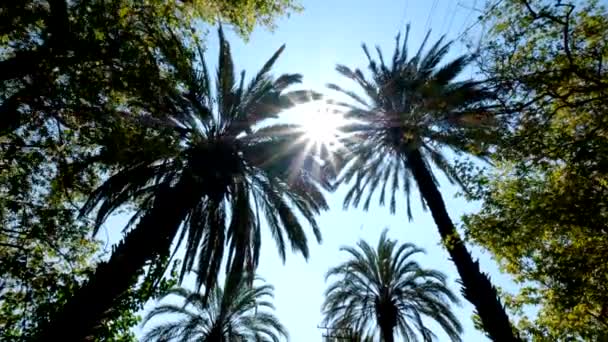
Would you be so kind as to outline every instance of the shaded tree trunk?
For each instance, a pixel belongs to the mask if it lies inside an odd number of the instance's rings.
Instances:
[[[391,300],[388,292],[388,288],[384,286],[380,293],[380,298],[376,299],[376,312],[378,324],[380,328],[381,332],[381,337],[383,342],[394,342],[394,329],[397,324],[398,309]]]
[[[92,340],[96,330],[111,311],[116,300],[136,283],[144,266],[157,257],[169,255],[172,242],[180,226],[188,211],[198,199],[193,188],[181,183],[172,188],[166,189],[157,195],[152,208],[115,248],[112,255],[108,261],[99,264],[93,276],[69,299],[67,303],[41,330],[37,338],[38,341],[83,341]]]
[[[381,333],[381,337],[383,342],[394,342],[394,330],[392,325],[384,322],[379,322]]]
[[[472,257],[458,233],[447,212],[443,199],[419,150],[413,151],[407,151],[407,162],[417,183],[419,189],[428,207],[429,207],[442,239],[457,269],[462,281],[462,292],[465,298],[473,304],[482,322],[483,327],[489,337],[495,341],[521,341],[515,333],[495,288],[491,283],[487,275],[481,272],[477,261],[473,261]]]

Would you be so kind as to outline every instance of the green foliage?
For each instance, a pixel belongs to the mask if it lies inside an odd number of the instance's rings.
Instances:
[[[605,261],[608,251],[608,172],[608,121],[604,111],[608,104],[608,77],[605,61],[608,56],[608,12],[597,1],[584,1],[576,3],[553,1],[505,1],[486,18],[493,26],[491,33],[481,51],[480,67],[499,96],[498,109],[511,126],[493,157],[497,166],[496,172],[479,174],[472,169],[462,169],[469,175],[470,197],[483,201],[482,211],[465,219],[468,234],[473,240],[490,250],[503,267],[522,285],[521,292],[507,296],[507,303],[520,318],[520,326],[533,341],[605,340],[608,323],[608,301],[606,283],[608,272]],[[538,314],[528,317],[523,309],[532,306],[539,308]]]
[[[41,322],[47,320],[70,297],[92,272],[100,253],[98,242],[90,237],[91,222],[77,217],[79,208],[101,179],[137,154],[141,157],[163,153],[170,147],[170,138],[157,123],[166,117],[168,103],[158,102],[176,86],[166,60],[185,39],[197,41],[201,38],[190,33],[192,27],[218,19],[233,26],[244,37],[258,24],[271,27],[277,17],[300,8],[291,0],[266,1],[171,1],[155,0],[146,2],[125,0],[96,1],[32,0],[8,0],[0,3],[0,227],[0,329],[4,339],[21,341],[33,333]],[[129,329],[139,321],[136,313],[144,302],[160,288],[173,284],[171,280],[147,279],[127,293],[116,305],[111,318],[99,332],[99,340],[126,341],[134,338]],[[181,42],[164,39],[169,29]],[[145,152],[133,150],[131,146],[146,146]]]
[[[341,250],[349,254],[349,260],[329,270],[325,278],[336,278],[326,291],[326,297],[323,307],[326,325],[339,330],[350,330],[371,338],[381,332],[384,340],[389,341],[386,333],[399,335],[406,340],[417,340],[420,336],[427,342],[437,337],[420,318],[429,318],[440,325],[452,341],[461,341],[462,328],[449,304],[459,304],[458,299],[447,286],[445,275],[438,271],[423,268],[410,257],[425,251],[409,243],[400,244],[387,238],[386,229],[381,236],[375,249],[362,239],[357,243],[358,248],[342,246]]]
[[[271,302],[274,288],[270,285],[250,285],[245,281],[246,276],[236,284],[233,279],[227,279],[223,287],[216,286],[211,290],[208,298],[201,293],[191,291],[184,288],[173,288],[165,293],[165,298],[179,297],[184,304],[165,303],[160,304],[147,314],[144,325],[159,316],[171,315],[174,319],[179,317],[179,320],[170,320],[155,326],[146,333],[142,340],[146,342],[159,341],[189,341],[214,342],[218,341],[233,342],[248,341],[271,342],[277,342],[281,337],[286,339],[288,335],[286,330],[273,313],[274,307]]]
[[[218,20],[229,23],[235,27],[238,32],[244,37],[251,33],[255,26],[264,26],[270,28],[274,28],[277,17],[301,11],[302,7],[295,0],[191,0],[200,15],[205,21],[214,22]]]
[[[55,215],[51,224],[48,217],[35,217],[43,222],[31,224],[32,231],[17,233],[13,230],[3,229],[0,245],[0,258],[2,262],[0,272],[2,279],[0,286],[0,328],[3,332],[2,339],[10,341],[25,340],[33,336],[41,323],[52,317],[57,308],[65,304],[72,294],[91,273],[94,268],[95,255],[100,244],[90,241],[87,237],[88,230],[68,220],[69,215],[62,220],[56,219],[61,215]],[[137,313],[149,297],[155,297],[157,292],[175,284],[171,279],[163,281],[154,288],[149,285],[151,280],[147,280],[138,287],[132,289],[122,297],[113,308],[108,320],[103,323],[96,336],[98,341],[136,341],[131,329],[141,320]],[[57,227],[52,224],[60,224],[61,232],[51,235],[47,233],[54,228],[57,233]]]

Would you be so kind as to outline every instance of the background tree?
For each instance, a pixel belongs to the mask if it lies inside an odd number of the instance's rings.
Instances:
[[[3,341],[23,341],[32,338],[36,332],[87,278],[93,272],[95,261],[102,255],[100,242],[89,239],[90,227],[76,220],[76,214],[73,209],[57,206],[53,207],[50,201],[32,197],[21,197],[31,201],[20,205],[19,213],[12,214],[16,198],[4,193],[2,197],[3,206],[1,210],[3,226],[0,232],[0,327]],[[108,315],[109,319],[101,326],[96,336],[98,341],[135,341],[135,336],[130,329],[141,320],[137,313],[149,297],[155,296],[155,292],[172,285],[175,281],[163,280],[156,286],[152,286],[151,279],[143,282],[140,286],[132,288],[117,302]],[[8,183],[16,178],[4,178]]]
[[[411,257],[424,251],[409,243],[401,244],[387,238],[387,229],[382,234],[375,249],[363,240],[358,242],[357,247],[342,247],[349,255],[349,260],[329,270],[326,278],[337,278],[326,290],[326,297],[323,307],[325,323],[334,328],[349,329],[363,336],[373,336],[379,333],[383,341],[392,342],[395,334],[406,340],[417,340],[419,336],[426,341],[434,340],[436,336],[423,321],[423,317],[429,318],[440,325],[452,341],[459,341],[462,328],[456,317],[451,310],[450,304],[458,304],[458,299],[448,288],[445,275],[438,271],[421,268]]]
[[[174,288],[167,292],[165,297],[178,296],[184,303],[179,305],[167,303],[160,304],[149,312],[145,318],[144,325],[159,316],[168,320],[163,323],[158,324],[148,331],[143,338],[143,342],[162,341],[239,342],[244,341],[276,342],[288,338],[287,331],[272,312],[275,308],[272,303],[274,289],[271,285],[265,284],[259,285],[263,280],[257,277],[253,285],[248,283],[248,275],[237,282],[237,278],[227,278],[223,286],[215,285],[208,295],[200,292],[194,292],[184,288]],[[166,315],[172,315],[180,320],[170,320]]]
[[[340,183],[352,183],[344,201],[344,207],[352,204],[356,207],[365,196],[363,208],[367,209],[376,190],[380,187],[379,204],[384,205],[387,190],[390,196],[390,209],[393,214],[396,209],[396,194],[401,187],[407,198],[407,213],[411,220],[411,214],[409,198],[412,178],[416,184],[422,197],[423,208],[429,207],[443,242],[461,277],[463,294],[474,306],[481,319],[483,328],[491,338],[497,341],[512,341],[517,339],[495,289],[486,275],[481,272],[477,261],[472,258],[449,216],[432,170],[431,165],[443,172],[450,182],[462,185],[460,179],[444,153],[450,150],[456,154],[471,154],[482,156],[494,140],[496,131],[500,128],[483,104],[492,97],[475,81],[455,81],[460,73],[472,60],[464,55],[440,66],[450,47],[442,37],[425,51],[428,33],[417,52],[410,56],[407,46],[409,25],[402,43],[397,35],[395,50],[389,64],[385,63],[381,50],[377,47],[378,61],[371,57],[367,47],[362,45],[368,60],[369,78],[359,69],[352,70],[340,64],[335,70],[355,82],[364,91],[365,99],[354,92],[333,85],[329,87],[350,97],[355,105],[345,104],[349,110],[345,115],[362,123],[353,124],[348,130],[351,134],[344,144],[351,152]]]
[[[497,170],[480,174],[469,165],[462,170],[469,175],[471,197],[483,201],[482,211],[465,219],[467,231],[472,240],[491,251],[502,266],[522,287],[518,293],[508,296],[508,304],[520,317],[520,326],[532,341],[604,340],[608,325],[608,301],[606,283],[608,269],[604,260],[608,252],[607,200],[608,190],[608,122],[604,111],[608,104],[608,80],[605,62],[608,55],[608,12],[596,1],[519,1],[504,1],[488,13],[486,19],[492,27],[480,49],[479,66],[488,82],[499,96],[497,107],[510,123],[510,129],[503,131],[503,142],[492,156]],[[530,305],[539,310],[537,315],[527,316]]]

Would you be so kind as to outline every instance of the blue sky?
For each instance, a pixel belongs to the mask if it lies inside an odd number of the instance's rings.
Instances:
[[[255,73],[277,48],[286,43],[286,50],[276,65],[275,74],[300,72],[305,76],[302,87],[323,92],[331,97],[337,95],[324,87],[329,81],[354,89],[354,85],[342,79],[334,70],[336,63],[365,68],[365,57],[360,46],[363,41],[370,46],[379,45],[387,56],[392,53],[395,34],[404,29],[406,21],[411,23],[410,43],[411,50],[418,47],[427,29],[432,29],[431,42],[445,32],[449,38],[456,38],[472,25],[470,32],[478,32],[482,28],[476,24],[478,13],[471,8],[483,8],[483,0],[437,0],[433,1],[409,0],[390,1],[386,0],[303,0],[304,12],[279,21],[274,32],[262,29],[255,30],[247,43],[229,33],[235,63],[239,69],[246,69],[249,75]],[[375,244],[384,228],[388,227],[390,237],[403,242],[412,242],[427,250],[427,254],[416,258],[423,266],[440,270],[448,275],[454,291],[460,291],[455,282],[457,273],[447,254],[439,245],[440,240],[430,213],[423,212],[418,201],[413,202],[414,221],[409,222],[403,209],[395,215],[389,215],[388,208],[372,205],[368,212],[357,209],[342,210],[342,201],[345,188],[327,196],[332,209],[319,217],[323,238],[322,244],[316,244],[310,234],[310,257],[307,262],[299,255],[289,254],[285,266],[280,260],[268,230],[264,232],[259,274],[275,287],[276,314],[289,331],[291,342],[321,341],[322,330],[316,327],[322,320],[320,309],[326,284],[323,277],[328,268],[345,260],[345,255],[339,251],[340,246],[355,244],[360,238]],[[457,190],[441,177],[441,189],[451,216],[456,223],[464,213],[475,211],[479,206],[454,197]],[[472,307],[463,298],[461,307],[454,308],[465,329],[463,341],[486,341],[484,335],[474,329],[471,321]],[[496,284],[512,290],[513,285],[506,276],[500,274],[494,262],[478,249],[472,248],[476,257],[480,257],[482,269],[490,274]],[[210,36],[207,60],[217,59],[217,41],[213,30]],[[452,49],[451,58],[467,50],[458,41]],[[448,339],[440,330],[436,329],[440,341]],[[401,197],[397,207],[405,208],[405,201]],[[117,237],[118,229],[113,228],[111,240]],[[109,229],[122,219],[106,224]],[[473,74],[471,70],[466,72],[467,78]],[[419,198],[415,192],[411,199]],[[297,115],[307,115],[299,111]]]

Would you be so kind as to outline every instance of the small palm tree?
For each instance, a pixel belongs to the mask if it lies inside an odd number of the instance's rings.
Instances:
[[[326,291],[326,297],[323,307],[325,323],[335,327],[347,327],[363,336],[377,335],[378,328],[383,341],[393,342],[395,333],[400,335],[407,341],[416,341],[420,335],[426,342],[435,339],[434,334],[421,319],[426,316],[438,323],[453,341],[460,341],[461,326],[450,308],[450,303],[458,303],[457,297],[451,292],[446,283],[446,276],[440,272],[421,268],[419,264],[411,259],[412,255],[425,252],[411,243],[400,244],[387,238],[386,229],[382,234],[375,249],[363,240],[358,242],[357,247],[342,247],[350,256],[349,260],[329,270],[325,279],[333,277],[337,278]]]
[[[121,169],[92,193],[82,212],[88,213],[97,208],[96,230],[117,209],[126,204],[137,203],[137,210],[131,221],[136,223],[114,250],[110,259],[100,264],[95,273],[42,332],[42,340],[80,340],[89,335],[106,315],[115,300],[135,283],[144,266],[156,260],[169,258],[173,241],[184,245],[182,276],[193,269],[197,270],[198,287],[213,288],[224,254],[231,275],[238,278],[244,270],[251,272],[257,267],[261,240],[261,220],[263,215],[277,245],[280,256],[284,259],[287,244],[304,256],[308,256],[307,237],[298,215],[309,223],[316,239],[320,241],[320,232],[314,216],[328,207],[320,187],[330,187],[330,180],[322,170],[328,168],[306,146],[304,132],[291,125],[263,125],[266,119],[276,118],[278,113],[299,103],[319,98],[316,94],[306,91],[285,92],[286,88],[301,81],[300,74],[286,74],[275,79],[268,73],[285,47],[280,48],[247,84],[243,72],[237,82],[229,46],[220,27],[219,34],[220,46],[217,79],[214,93],[202,51],[198,49],[198,62],[193,59],[194,54],[185,48],[167,53],[169,68],[181,84],[165,101],[171,120],[154,122],[162,127],[167,143],[160,148],[144,147],[142,153],[134,153]]]
[[[201,292],[195,292],[182,288],[176,288],[169,291],[164,297],[175,296],[181,297],[183,304],[178,305],[167,303],[161,304],[148,313],[143,323],[145,326],[151,319],[160,317],[164,318],[162,323],[154,327],[146,333],[141,341],[146,342],[192,341],[207,342],[277,342],[282,338],[287,339],[288,335],[284,327],[273,313],[274,307],[270,300],[273,296],[273,287],[269,285],[250,286],[243,279],[238,283],[231,283],[232,279],[228,279],[222,288],[216,285],[210,292],[208,301]],[[170,315],[180,319],[170,319]]]
[[[387,65],[379,48],[377,48],[379,62],[371,57],[367,47],[362,45],[368,60],[371,78],[358,69],[353,70],[338,64],[337,71],[355,82],[361,87],[367,98],[333,84],[329,87],[348,95],[356,104],[344,104],[350,108],[346,116],[359,121],[348,129],[350,138],[343,143],[351,152],[339,183],[352,182],[352,186],[345,196],[344,205],[358,206],[362,199],[364,209],[368,208],[374,194],[380,188],[379,201],[382,206],[390,195],[390,210],[393,214],[396,209],[396,193],[402,189],[407,196],[407,214],[411,221],[410,192],[413,179],[421,194],[423,207],[430,209],[442,239],[461,277],[464,297],[474,305],[486,332],[496,341],[512,341],[517,339],[495,289],[486,275],[480,271],[478,262],[474,261],[450,219],[431,167],[433,165],[445,174],[450,182],[462,185],[457,173],[443,153],[449,149],[459,154],[466,153],[481,154],[495,135],[494,131],[497,127],[483,108],[483,103],[492,97],[475,82],[454,80],[472,59],[464,55],[440,67],[440,63],[448,52],[451,43],[444,43],[442,37],[424,53],[428,33],[416,54],[410,57],[407,48],[409,24],[402,44],[398,35],[391,63]]]

